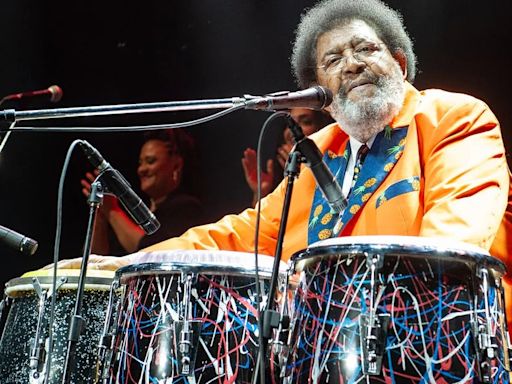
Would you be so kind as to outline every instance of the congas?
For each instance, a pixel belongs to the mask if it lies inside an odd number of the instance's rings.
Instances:
[[[102,383],[250,383],[255,369],[259,346],[258,305],[254,255],[227,251],[172,251],[144,253],[143,263],[122,267],[116,272],[113,293],[118,303],[107,321],[105,340],[110,340],[105,346],[100,359],[103,363]],[[259,305],[266,304],[273,262],[273,257],[259,255],[260,290],[265,294]],[[283,262],[280,274],[280,289],[284,290],[286,266]]]
[[[291,270],[298,275],[298,285],[294,292],[291,313],[290,350],[286,365],[285,383],[509,383],[509,342],[505,316],[501,278],[505,271],[504,265],[485,251],[470,245],[432,238],[371,236],[357,237],[331,239],[313,244],[309,248],[294,255],[291,260]]]
[[[5,295],[2,304],[5,318],[0,341],[0,384],[29,383],[61,384],[67,350],[69,322],[74,310],[80,270],[58,270],[53,329],[53,350],[49,357],[49,333],[53,282],[52,270],[36,270],[11,280],[5,285]],[[108,306],[109,293],[115,272],[88,270],[85,282],[81,313],[86,325],[79,338],[76,351],[76,364],[71,371],[70,383],[93,383],[96,373],[99,338],[102,332]],[[48,381],[44,381],[49,358],[51,359]]]

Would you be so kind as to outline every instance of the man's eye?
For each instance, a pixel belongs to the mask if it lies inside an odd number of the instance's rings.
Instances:
[[[363,46],[358,47],[355,49],[355,53],[360,54],[367,54],[365,55],[371,54],[379,50],[378,46],[372,45],[365,45]]]
[[[339,56],[334,56],[329,58],[328,58],[325,63],[325,67],[330,67],[338,65],[341,60],[341,57]]]

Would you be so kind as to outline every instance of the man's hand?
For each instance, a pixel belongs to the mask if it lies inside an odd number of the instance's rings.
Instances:
[[[109,270],[114,271],[123,266],[128,265],[132,263],[132,259],[128,256],[120,257],[110,256],[90,255],[89,260],[87,267],[88,269],[103,270]],[[76,258],[74,259],[68,259],[59,261],[57,265],[58,269],[81,269],[82,258]],[[53,268],[54,264],[50,264],[42,268],[45,269],[49,269]]]

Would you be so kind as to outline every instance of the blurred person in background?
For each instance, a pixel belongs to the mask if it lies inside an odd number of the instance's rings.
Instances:
[[[92,246],[92,252],[96,254],[109,255],[120,255],[134,252],[140,249],[174,236],[179,236],[190,227],[203,223],[203,209],[201,203],[195,195],[194,176],[197,160],[194,140],[186,131],[179,129],[145,133],[139,156],[139,162],[137,173],[140,183],[140,189],[149,199],[149,208],[154,213],[161,225],[160,229],[152,235],[146,235],[142,229],[130,218],[113,195],[105,194],[97,216]],[[89,196],[91,184],[94,180],[98,171],[86,173],[86,178],[81,180],[82,191],[85,196]]]
[[[262,198],[272,191],[281,180],[282,176],[288,156],[294,144],[295,144],[289,127],[285,127],[283,134],[283,142],[277,149],[275,160],[274,159],[268,159],[266,165],[266,170],[262,170],[261,179],[261,196]],[[303,133],[307,136],[316,132],[335,121],[330,116],[327,111],[320,111],[303,108],[292,108],[290,111],[290,116],[302,129]],[[252,202],[252,207],[257,203],[257,170],[256,151],[251,148],[247,148],[241,161],[245,177],[247,184],[253,193]],[[279,177],[276,177],[275,164],[276,159],[280,167],[281,172]]]

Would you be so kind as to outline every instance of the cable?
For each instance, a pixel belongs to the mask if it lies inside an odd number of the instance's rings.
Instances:
[[[259,326],[259,331],[258,335],[259,345],[258,358],[256,362],[256,367],[259,367],[260,384],[265,384],[265,363],[264,365],[265,351],[263,350],[263,320],[261,315],[260,304],[261,291],[260,287],[258,255],[259,229],[261,213],[261,151],[263,138],[270,123],[272,121],[279,117],[288,115],[288,112],[275,112],[266,119],[260,132],[257,148],[257,214],[256,218],[254,247],[255,261],[256,299],[257,310]],[[255,369],[254,381],[258,376],[258,369]]]
[[[62,229],[62,216],[63,196],[64,182],[66,173],[73,150],[82,140],[74,140],[68,149],[61,173],[58,190],[56,227],[54,247],[53,272],[52,295],[50,309],[50,317],[48,357],[46,364],[45,382],[48,382],[51,369],[51,360],[53,348],[53,326],[55,314],[56,300],[57,265],[59,260],[60,241]],[[80,127],[76,129],[72,128],[58,128],[22,127],[14,128],[15,131],[36,132],[44,131],[45,132],[64,132],[68,130],[75,132],[88,132],[92,131],[96,132],[133,131],[141,131],[158,129],[177,128],[186,127],[199,124],[213,120],[240,109],[244,106],[236,106],[202,118],[182,123],[142,126],[122,127],[90,128]],[[258,200],[261,194],[261,189],[258,190]],[[258,315],[259,313],[259,296],[258,298]],[[257,290],[259,290],[259,281],[257,284]],[[258,181],[261,178],[258,172]],[[258,154],[259,152],[260,142],[258,145]],[[261,170],[258,165],[259,173]],[[267,121],[271,121],[270,117]],[[14,122],[11,126],[13,128]]]
[[[243,104],[242,106],[234,106],[211,115],[206,116],[198,119],[178,123],[174,123],[151,125],[116,127],[35,127],[16,127],[12,129],[12,131],[21,132],[72,132],[76,133],[91,132],[135,132],[174,128],[183,128],[208,122],[244,108]]]
[[[62,169],[58,189],[57,210],[56,227],[54,249],[53,272],[53,277],[51,298],[50,313],[49,340],[47,364],[45,376],[45,383],[48,383],[51,366],[51,362],[53,347],[53,329],[56,301],[57,264],[59,260],[59,256],[60,240],[62,228],[62,206],[64,183],[65,175],[70,161],[71,155],[75,147],[82,140],[74,140],[68,149]]]

